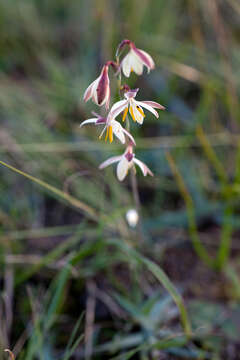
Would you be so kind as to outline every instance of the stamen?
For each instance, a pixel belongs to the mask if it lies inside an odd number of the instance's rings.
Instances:
[[[112,126],[109,126],[109,140],[111,144],[113,140],[113,130]]]
[[[123,114],[122,121],[124,122],[128,111],[128,107],[126,107]]]
[[[106,130],[105,143],[107,141],[109,133],[109,128],[108,126]]]
[[[133,120],[134,121],[136,122],[135,116],[134,115],[132,106],[131,105],[129,110]]]
[[[142,116],[145,117],[145,115],[142,109],[138,106],[136,106],[137,109]]]

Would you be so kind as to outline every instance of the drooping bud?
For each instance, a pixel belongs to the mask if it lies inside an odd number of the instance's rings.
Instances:
[[[133,228],[136,227],[137,224],[139,220],[139,215],[136,209],[129,209],[126,214],[126,219],[129,226]]]
[[[100,106],[104,105],[104,103],[107,110],[109,108],[110,94],[110,83],[108,73],[109,64],[107,62],[103,67],[103,68],[100,75],[96,80],[92,82],[86,90],[83,97],[84,101],[87,102],[91,97],[93,102]]]

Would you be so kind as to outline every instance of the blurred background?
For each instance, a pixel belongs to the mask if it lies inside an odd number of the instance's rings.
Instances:
[[[163,359],[239,359],[240,303],[240,251],[239,237],[240,151],[239,144],[240,114],[239,100],[240,80],[240,4],[238,0],[87,0],[10,0],[0,2],[0,160],[36,178],[31,180],[1,164],[0,171],[0,263],[0,349],[13,349],[17,359]],[[142,126],[132,125],[131,131],[137,142],[136,156],[150,167],[156,176],[144,178],[138,170],[137,178],[141,207],[139,224],[133,229],[126,220],[127,210],[136,208],[130,176],[122,183],[117,181],[114,165],[101,172],[97,166],[107,158],[121,153],[124,148],[116,141],[111,144],[98,140],[100,128],[90,127],[79,128],[80,123],[91,116],[91,112],[100,110],[90,100],[86,105],[82,99],[85,88],[99,75],[102,64],[114,57],[117,45],[125,38],[134,41],[137,47],[151,54],[156,64],[156,70],[139,78],[132,74],[128,83],[131,88],[139,87],[138,100],[155,100],[167,107],[157,120],[148,113]],[[116,91],[116,79],[110,69],[111,82]],[[7,354],[0,350],[0,359],[7,359]],[[117,92],[113,91],[112,101],[117,100]],[[37,178],[45,182],[36,184]]]

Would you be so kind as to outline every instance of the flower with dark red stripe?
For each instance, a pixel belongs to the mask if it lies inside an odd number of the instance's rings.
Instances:
[[[131,72],[135,72],[138,75],[142,75],[144,66],[146,66],[148,72],[153,69],[154,69],[155,65],[153,60],[151,56],[146,52],[140,49],[136,48],[135,44],[129,40],[125,40],[120,44],[119,49],[126,45],[129,45],[130,49],[128,53],[123,59],[121,63],[121,67],[123,74],[127,77],[129,77]]]
[[[89,85],[84,94],[83,98],[86,103],[90,98],[91,98],[94,103],[100,106],[104,105],[104,103],[107,110],[109,108],[110,94],[110,83],[108,73],[109,66],[109,62],[104,65],[102,70],[100,76]]]

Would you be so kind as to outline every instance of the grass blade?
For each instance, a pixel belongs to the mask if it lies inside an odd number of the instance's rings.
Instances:
[[[181,296],[178,292],[175,287],[167,276],[161,268],[157,264],[143,256],[135,250],[125,243],[120,242],[117,240],[110,240],[109,242],[114,245],[119,247],[122,251],[126,252],[130,257],[139,263],[146,266],[151,273],[157,278],[162,285],[169,293],[171,295],[179,310],[182,323],[186,336],[191,337],[191,327],[185,307]]]

